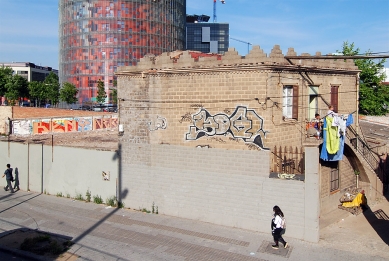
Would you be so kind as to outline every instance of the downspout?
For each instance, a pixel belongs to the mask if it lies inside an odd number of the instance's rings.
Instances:
[[[356,151],[358,151],[358,147],[359,133],[359,86],[360,78],[360,74],[359,71],[357,75],[356,88],[356,121]]]

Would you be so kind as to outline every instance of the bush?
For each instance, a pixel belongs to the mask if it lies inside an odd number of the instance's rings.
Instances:
[[[102,198],[100,197],[102,196],[96,195],[94,196],[93,197],[93,202],[97,204],[102,204],[103,202]]]

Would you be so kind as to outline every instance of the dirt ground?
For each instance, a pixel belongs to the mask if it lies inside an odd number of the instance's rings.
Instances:
[[[25,143],[42,143],[46,145],[65,146],[88,148],[107,150],[118,150],[118,132],[115,130],[98,130],[100,131],[82,132],[60,133],[46,134],[42,134],[30,136],[11,135],[8,137],[1,137],[0,140],[4,140]],[[49,108],[45,108],[23,107],[13,106],[13,119],[26,119],[48,117],[65,117],[88,116],[96,116],[113,114],[110,112],[100,112],[76,110]]]

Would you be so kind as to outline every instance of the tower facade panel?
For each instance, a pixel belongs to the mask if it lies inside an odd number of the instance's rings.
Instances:
[[[106,91],[109,95],[114,83],[114,73],[119,66],[127,66],[136,65],[140,58],[147,54],[153,54],[158,55],[164,52],[184,49],[185,36],[186,0],[171,0],[167,1],[157,0],[59,0],[59,31],[60,41],[59,74],[61,82],[69,82],[75,85],[79,91],[78,96],[80,102],[95,102],[97,94],[97,81],[103,80]],[[112,98],[108,95],[107,103]]]

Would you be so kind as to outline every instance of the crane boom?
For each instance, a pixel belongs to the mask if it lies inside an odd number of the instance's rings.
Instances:
[[[249,42],[244,41],[234,38],[230,37],[230,39],[243,43],[247,44],[248,46],[248,52],[249,54],[250,45],[253,45]]]

